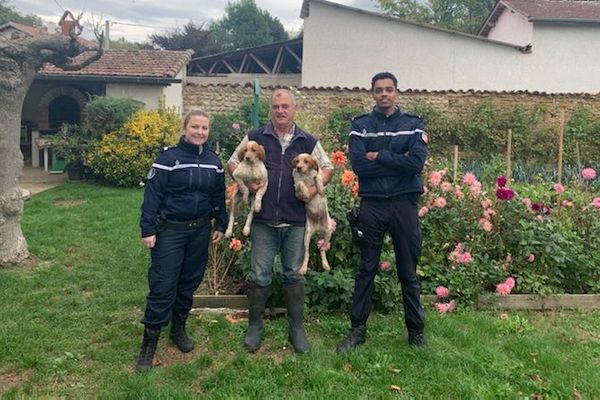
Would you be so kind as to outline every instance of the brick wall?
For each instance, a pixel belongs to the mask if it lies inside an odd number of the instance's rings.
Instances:
[[[465,115],[476,104],[486,101],[502,108],[511,108],[517,105],[521,105],[528,110],[538,105],[542,105],[548,110],[547,119],[559,121],[560,111],[564,109],[567,121],[571,112],[580,105],[586,105],[593,108],[596,112],[600,113],[600,94],[556,94],[521,92],[499,92],[405,91],[399,94],[399,105],[403,107],[410,103],[421,102],[430,104],[454,117]],[[252,85],[208,85],[204,86],[188,83],[184,88],[184,111],[194,108],[200,108],[211,114],[222,113],[232,110],[243,101],[252,99]],[[300,88],[297,93],[297,98],[300,109],[313,115],[321,115],[325,117],[337,108],[348,106],[355,106],[362,107],[366,110],[373,106],[370,91],[361,89],[319,88]],[[276,87],[263,87],[261,93],[261,98],[268,98]]]

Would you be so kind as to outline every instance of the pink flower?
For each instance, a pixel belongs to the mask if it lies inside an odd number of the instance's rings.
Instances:
[[[504,296],[510,294],[511,290],[512,290],[509,285],[505,282],[504,283],[498,284],[496,288],[496,291],[499,295]]]
[[[487,232],[491,232],[493,228],[493,226],[491,222],[487,219],[486,218],[482,218],[479,220],[479,224],[483,230]]]
[[[529,261],[527,262],[533,263],[535,260],[535,255],[532,253],[530,253],[527,260]]]
[[[527,205],[525,206],[530,207],[532,203],[532,201],[528,198],[524,198],[522,201],[524,205]]]
[[[496,213],[493,209],[489,208],[484,210],[484,217],[488,219],[492,218],[490,217],[492,216],[496,214]]]
[[[233,129],[239,130],[241,127],[239,123],[233,123],[232,126]]]
[[[384,261],[380,263],[379,268],[382,271],[386,271],[390,269],[391,267],[391,263],[388,261]]]
[[[453,300],[448,303],[436,303],[435,306],[437,311],[442,314],[453,312],[456,308],[456,302],[457,301]]]
[[[426,195],[427,194],[429,190],[427,186],[424,185],[423,188],[423,195]]]
[[[568,208],[574,207],[573,206],[573,202],[568,200],[563,200],[561,203],[562,206]]]
[[[477,198],[481,195],[481,184],[480,182],[476,182],[471,185],[469,190],[472,197]]]
[[[327,242],[323,239],[319,239],[321,240],[318,240],[316,245],[319,250],[327,251],[330,250],[331,244],[330,242]]]
[[[507,178],[505,176],[501,176],[497,178],[497,185],[502,188],[503,187],[505,187],[507,183]]]
[[[337,225],[336,220],[332,218],[330,218],[329,221],[329,228],[334,232],[336,231]]]
[[[447,200],[443,197],[438,197],[434,199],[433,204],[436,208],[442,208],[446,207],[447,203]]]
[[[487,198],[483,199],[485,200],[482,200],[480,204],[481,204],[482,208],[487,209],[492,207],[493,205],[492,200]]]
[[[466,173],[463,177],[463,183],[464,183],[469,186],[471,186],[476,183],[479,182],[474,174],[469,172],[470,173]]]
[[[581,173],[583,179],[588,180],[592,180],[596,178],[596,171],[592,168],[584,168]]]
[[[543,223],[544,219],[542,215],[537,215],[535,218],[535,220],[539,223]]]
[[[516,282],[514,278],[512,277],[508,277],[504,283],[508,285],[511,291],[514,287]]]
[[[238,239],[231,239],[229,246],[229,248],[236,252],[240,251],[242,248],[242,244],[240,240]]]
[[[559,183],[555,183],[553,187],[555,191],[559,194],[563,193],[564,191],[565,190],[563,185]]]
[[[458,184],[457,186],[456,184],[454,193],[456,198],[460,200],[461,199],[464,197],[464,193],[463,193],[461,188]]]
[[[458,263],[461,264],[467,264],[473,261],[471,254],[468,252],[463,252],[459,257]]]
[[[512,254],[508,254],[505,259],[505,263],[507,264],[511,264],[513,259],[511,255]]]
[[[421,207],[418,213],[418,216],[422,218],[423,217],[428,213],[429,209],[427,206],[422,206],[424,207]]]
[[[443,177],[445,173],[444,169],[439,171],[434,171],[430,174],[428,182],[430,186],[435,187],[439,186]]]
[[[436,296],[439,298],[445,298],[449,296],[450,294],[450,292],[448,288],[442,286],[438,286],[435,290]]]
[[[452,184],[450,182],[446,181],[444,181],[440,186],[441,190],[444,192],[448,192],[452,190]]]
[[[597,198],[594,198],[591,204],[593,206],[596,208],[600,209],[600,197],[595,197]]]

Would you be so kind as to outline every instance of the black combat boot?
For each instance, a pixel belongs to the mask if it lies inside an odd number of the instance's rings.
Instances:
[[[422,349],[426,349],[429,347],[428,342],[423,332],[410,332],[409,330],[408,337],[408,342],[410,346],[417,347]]]
[[[337,346],[336,350],[338,354],[343,354],[356,347],[366,342],[367,336],[367,328],[365,324],[360,326],[351,328],[346,338]]]
[[[171,323],[170,338],[176,345],[181,352],[187,353],[193,350],[194,346],[192,341],[187,334],[186,329],[186,325],[187,315],[173,313]]]
[[[263,316],[266,304],[269,294],[270,286],[265,287],[261,287],[253,283],[247,282],[247,293],[249,305],[249,323],[247,332],[244,341],[244,345],[247,350],[252,353],[256,352],[260,348],[263,329]]]
[[[296,353],[308,353],[310,350],[310,345],[307,339],[303,324],[304,296],[304,282],[291,285],[284,285],[283,288],[284,299],[287,307],[287,316],[289,328],[289,333],[288,338],[292,345]]]
[[[160,334],[160,328],[156,329],[151,329],[146,327],[144,331],[143,339],[141,348],[136,367],[136,371],[142,372],[150,370],[152,366],[153,357],[155,353]]]

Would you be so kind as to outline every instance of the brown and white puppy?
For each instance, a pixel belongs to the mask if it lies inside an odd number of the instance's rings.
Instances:
[[[248,141],[245,147],[240,150],[238,154],[238,158],[240,162],[232,174],[237,186],[232,198],[232,204],[229,217],[229,221],[225,236],[229,239],[232,235],[236,209],[241,200],[246,203],[251,199],[250,209],[242,232],[245,237],[249,235],[254,213],[260,212],[262,205],[262,199],[267,189],[268,181],[267,171],[264,163],[265,157],[265,151],[263,146],[254,141]],[[251,195],[246,184],[259,182],[264,183],[256,193]]]
[[[333,232],[332,227],[331,219],[329,215],[326,194],[318,161],[312,156],[306,153],[302,153],[295,157],[292,162],[294,168],[293,174],[296,196],[301,200],[305,201],[306,217],[306,229],[304,237],[304,260],[299,272],[302,276],[307,272],[309,257],[309,249],[311,238],[315,233],[319,233],[323,234],[324,244],[320,249],[321,260],[323,269],[330,271],[330,266],[326,257],[326,246],[328,246]],[[317,189],[317,193],[310,201],[306,202],[309,199],[309,187],[314,185]]]

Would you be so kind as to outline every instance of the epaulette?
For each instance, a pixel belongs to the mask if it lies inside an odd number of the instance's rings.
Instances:
[[[160,153],[164,153],[165,152],[176,148],[178,146],[167,146],[163,147],[160,151]]]
[[[403,115],[415,118],[421,119],[421,120],[423,119],[420,115],[406,112],[404,113],[403,114]]]
[[[352,121],[365,117],[370,115],[370,113],[366,113],[361,115],[360,115],[352,118]]]

